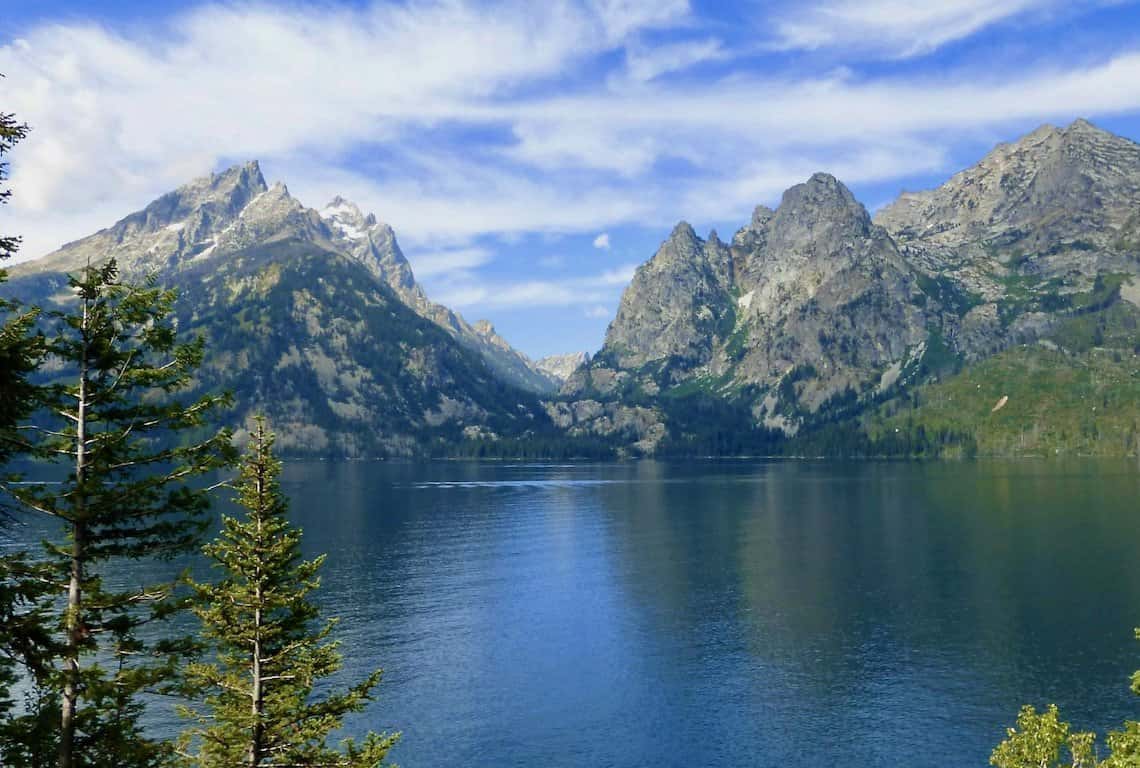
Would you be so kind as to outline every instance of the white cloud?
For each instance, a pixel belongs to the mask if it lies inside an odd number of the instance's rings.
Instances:
[[[285,8],[262,5],[206,5],[129,35],[86,23],[45,24],[0,48],[0,72],[6,73],[4,107],[32,125],[33,132],[12,155],[20,182],[12,209],[43,229],[52,213],[75,214],[105,200],[116,199],[125,213],[191,177],[212,169],[224,158],[276,160],[286,169],[290,156],[328,161],[360,141],[397,143],[406,133],[452,120],[493,121],[487,106],[519,86],[560,75],[578,61],[609,48],[641,28],[664,25],[687,13],[687,4],[608,0],[585,5],[569,0],[533,4],[525,0],[499,0],[494,11],[465,0],[433,0],[409,5],[378,3],[361,10]],[[60,240],[85,234],[66,227]]]
[[[618,41],[642,29],[667,27],[685,18],[690,14],[689,0],[589,0],[589,7],[602,21],[607,37],[610,41]]]
[[[609,250],[611,247],[610,237],[608,233],[602,233],[593,239],[593,247],[596,249]]]
[[[3,230],[24,233],[28,257],[104,226],[186,180],[228,161],[258,158],[270,179],[284,179],[298,198],[311,205],[342,193],[393,225],[421,275],[481,267],[471,243],[486,235],[509,238],[538,233],[594,234],[626,223],[665,227],[679,219],[738,219],[816,170],[829,170],[850,184],[948,170],[950,151],[965,132],[1003,139],[1030,122],[1140,112],[1140,51],[1122,49],[1076,65],[1041,57],[1002,72],[959,71],[933,76],[893,68],[890,75],[763,73],[744,68],[716,80],[659,77],[703,61],[737,61],[730,45],[704,33],[687,2],[636,0],[500,0],[491,11],[473,0],[442,0],[342,10],[323,6],[212,5],[124,34],[96,25],[69,23],[39,26],[0,48],[4,108],[30,123],[34,132],[12,153],[15,197],[1,212]],[[987,24],[1042,10],[1045,0],[999,0],[993,7],[968,0],[917,6],[897,0],[820,0],[808,10],[779,19],[814,26],[820,46],[847,45],[840,32],[848,29],[899,54],[915,44],[940,46],[938,35],[967,35]],[[668,43],[657,43],[659,27],[676,28]]]
[[[657,46],[638,45],[626,47],[626,71],[633,81],[646,82],[667,74],[682,71],[701,63],[729,58],[730,54],[719,39],[711,38]]]
[[[530,280],[517,282],[492,282],[474,281],[468,284],[448,287],[437,293],[437,301],[447,306],[460,309],[473,307],[486,308],[502,308],[570,306],[601,301],[606,296],[598,290],[584,291],[578,287],[562,282]]]
[[[939,0],[935,2],[915,2],[911,0],[823,0],[815,3],[798,3],[776,20],[778,46],[787,49],[812,49],[840,47],[879,51],[890,58],[904,58],[928,53],[948,43],[968,37],[989,26],[1019,17],[1031,12],[1048,12],[1062,5],[1058,0]],[[1074,5],[1090,4],[1079,0]]]
[[[581,306],[588,310],[616,300],[634,274],[637,265],[630,264],[594,275],[560,280],[528,280],[514,281],[484,280],[473,274],[465,275],[445,286],[436,293],[436,300],[445,305],[458,308],[477,308],[482,309],[536,307]]]
[[[585,309],[583,313],[586,318],[593,319],[608,319],[613,315],[612,311],[606,307],[601,305],[595,305]]]
[[[494,257],[488,250],[481,248],[458,248],[454,249],[420,253],[410,253],[408,257],[417,278],[421,280],[434,277],[451,275],[456,273],[473,269],[488,263]]]

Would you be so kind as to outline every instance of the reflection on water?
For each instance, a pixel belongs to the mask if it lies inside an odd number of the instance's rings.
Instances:
[[[514,766],[771,765],[982,765],[1021,703],[1056,701],[1076,726],[1101,730],[1139,712],[1126,680],[1140,662],[1131,627],[1140,622],[1140,570],[1135,567],[1139,475],[1134,464],[1021,462],[964,464],[781,462],[632,463],[615,465],[397,464],[356,462],[287,464],[284,482],[310,553],[328,551],[322,599],[337,616],[352,670],[387,669],[378,705],[351,725],[405,731],[394,758],[406,768],[485,762]]]

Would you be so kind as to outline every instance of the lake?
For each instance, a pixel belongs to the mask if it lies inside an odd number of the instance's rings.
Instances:
[[[339,630],[350,671],[386,669],[377,703],[349,727],[404,732],[392,758],[405,768],[491,764],[503,766],[983,766],[1022,703],[1057,703],[1074,726],[1102,731],[1140,714],[1140,700],[1128,691],[1128,677],[1140,664],[1133,627],[1140,624],[1140,473],[1135,462],[1048,462],[906,463],[647,461],[616,464],[570,464],[322,462],[286,464],[283,482],[308,553],[328,552],[320,599],[342,622]]]

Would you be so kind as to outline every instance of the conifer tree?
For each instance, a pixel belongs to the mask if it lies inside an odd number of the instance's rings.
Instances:
[[[42,352],[42,340],[32,332],[39,310],[23,307],[0,296],[0,466],[10,457],[19,442],[12,439],[11,429],[31,411],[35,391],[28,378],[40,361]],[[0,112],[0,204],[7,203],[12,191],[3,185],[8,177],[8,163],[3,159],[19,141],[27,136],[28,126],[17,121],[13,114]],[[0,262],[14,255],[20,244],[19,236],[0,234]],[[4,283],[7,276],[6,271],[0,268],[0,284]]]
[[[364,709],[382,675],[378,670],[344,692],[332,693],[316,684],[341,669],[342,657],[331,637],[336,620],[321,621],[319,607],[311,600],[324,557],[303,561],[300,548],[301,532],[287,522],[287,502],[278,485],[280,466],[272,451],[274,440],[259,417],[237,483],[237,503],[245,510],[241,519],[225,516],[219,537],[203,549],[221,577],[214,583],[191,583],[193,610],[202,622],[202,638],[214,658],[187,666],[187,687],[201,698],[201,708],[183,708],[183,714],[195,723],[182,738],[180,751],[196,768],[285,768],[289,767],[370,768],[380,765],[399,736],[370,733],[359,743],[349,739],[335,748],[327,743],[332,732],[340,728],[345,715]]]
[[[22,675],[22,670],[37,666],[39,651],[49,643],[40,601],[47,591],[43,585],[13,577],[22,561],[15,555],[0,558],[0,660],[0,740],[4,735],[2,730],[17,705],[10,693]],[[39,311],[33,307],[26,307],[0,296],[0,470],[18,452],[21,442],[15,434],[15,427],[34,410],[36,389],[30,378],[42,359],[44,338],[34,330]],[[0,205],[8,202],[12,192],[4,185],[8,178],[8,164],[4,159],[14,146],[27,135],[28,126],[17,121],[13,114],[0,112]],[[0,233],[0,261],[14,255],[20,243],[20,237]],[[0,497],[0,527],[9,522]],[[0,286],[6,281],[7,273],[0,267]],[[0,765],[5,762],[0,750]]]
[[[28,593],[40,590],[35,602],[18,613],[41,638],[32,670],[40,695],[23,715],[4,721],[2,762],[6,765],[39,765],[48,751],[55,750],[59,768],[153,766],[165,759],[166,746],[144,736],[138,721],[143,710],[140,693],[160,687],[173,676],[180,644],[170,639],[148,643],[140,630],[148,623],[170,613],[173,583],[116,585],[114,566],[125,560],[169,557],[193,550],[205,528],[208,494],[187,481],[230,463],[232,450],[228,432],[211,433],[205,421],[227,398],[211,395],[184,402],[176,393],[190,382],[202,358],[202,341],[179,344],[169,317],[175,295],[152,284],[131,285],[120,282],[113,260],[69,280],[77,299],[67,311],[49,313],[53,333],[44,346],[52,366],[51,381],[38,387],[34,423],[18,427],[19,447],[67,468],[59,485],[21,485],[0,479],[0,487],[24,509],[50,516],[59,523],[60,538],[44,543],[42,554],[20,553],[5,558],[5,583]],[[42,729],[44,717],[58,717],[55,729]],[[49,743],[27,741],[36,734],[45,734]]]

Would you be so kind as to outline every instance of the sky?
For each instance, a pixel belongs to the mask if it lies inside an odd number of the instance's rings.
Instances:
[[[0,45],[0,108],[30,124],[33,132],[11,153],[13,197],[0,211],[0,231],[24,235],[22,258],[36,257],[112,223],[194,177],[257,158],[269,183],[282,180],[303,204],[318,208],[339,193],[391,225],[428,296],[474,319],[489,318],[507,339],[530,356],[598,349],[635,266],[649,258],[680,219],[729,239],[759,203],[775,207],[785,189],[822,170],[839,177],[872,212],[905,191],[936,186],[1002,141],[1010,141],[1044,123],[1067,124],[1079,116],[1134,140],[1140,139],[1140,3],[1117,0],[557,0],[474,0],[311,2],[159,2],[155,0],[3,0]]]

